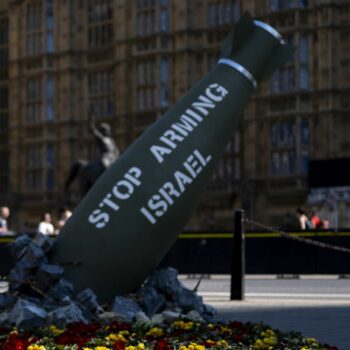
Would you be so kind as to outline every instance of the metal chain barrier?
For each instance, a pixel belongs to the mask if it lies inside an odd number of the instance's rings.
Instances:
[[[308,238],[292,235],[288,233],[277,228],[272,227],[249,219],[245,217],[244,221],[246,224],[260,228],[265,230],[266,231],[270,231],[274,233],[280,234],[283,237],[297,241],[303,243],[316,246],[322,248],[330,249],[343,252],[350,253],[350,248],[343,247],[313,240]]]

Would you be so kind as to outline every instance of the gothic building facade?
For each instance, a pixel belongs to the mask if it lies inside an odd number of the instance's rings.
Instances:
[[[88,113],[93,107],[98,122],[107,122],[112,126],[113,134],[121,151],[125,150],[148,126],[156,120],[210,70],[219,57],[219,44],[245,10],[278,29],[286,39],[296,47],[295,54],[283,68],[276,72],[270,81],[261,83],[245,112],[243,123],[227,146],[216,172],[187,229],[232,229],[234,207],[244,207],[251,218],[275,225],[281,225],[285,214],[306,203],[309,194],[308,167],[310,159],[350,157],[350,49],[350,3],[346,0],[125,0],[7,0],[0,3],[0,204],[9,204],[13,213],[12,223],[17,230],[33,227],[42,213],[48,211],[55,214],[58,207],[67,202],[74,204],[78,198],[74,190],[68,196],[63,190],[70,164],[77,159],[90,159],[96,156],[96,148],[88,127]]]

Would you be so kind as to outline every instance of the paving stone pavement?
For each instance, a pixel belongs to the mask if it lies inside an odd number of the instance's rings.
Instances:
[[[274,328],[284,331],[298,331],[308,337],[314,337],[322,343],[337,346],[339,350],[350,350],[350,279],[340,279],[336,276],[303,276],[299,279],[278,279],[274,276],[246,276],[246,296],[244,301],[229,301],[230,280],[228,276],[203,280],[198,289],[199,294],[203,296],[205,302],[215,307],[219,313],[218,318],[226,321],[230,320],[263,322]],[[197,281],[182,276],[182,282],[190,288],[194,287]]]

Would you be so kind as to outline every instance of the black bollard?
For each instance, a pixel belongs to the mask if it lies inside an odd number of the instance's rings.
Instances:
[[[243,221],[244,219],[244,210],[240,209],[235,209],[234,227],[233,246],[232,250],[231,269],[231,283],[230,300],[244,300],[244,290],[245,260],[245,250]]]

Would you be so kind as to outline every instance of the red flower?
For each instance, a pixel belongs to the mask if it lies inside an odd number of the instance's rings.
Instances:
[[[120,340],[116,342],[113,345],[113,350],[124,350],[126,346],[125,344],[127,344],[123,341]]]
[[[5,342],[2,347],[2,350],[26,350],[27,348],[30,344],[28,340],[26,339],[21,338],[18,334],[12,333],[14,334],[10,334],[8,338]]]
[[[96,323],[84,324],[86,323],[78,322],[80,323],[75,323],[68,325],[67,330],[68,331],[72,333],[75,333],[89,335],[95,335],[96,332],[100,329],[100,325]]]
[[[234,334],[233,337],[234,342],[243,342],[244,340],[244,334],[242,333],[236,333],[238,334]]]
[[[127,330],[131,330],[131,324],[124,322],[112,322],[109,326],[109,330],[113,332]]]
[[[207,341],[207,339],[204,343],[204,345],[207,349],[208,348],[216,346],[216,342],[212,341]]]
[[[153,349],[156,350],[172,350],[172,349],[171,345],[166,341],[168,340],[162,339],[159,340],[158,339],[154,345]]]
[[[232,329],[243,330],[247,329],[246,328],[246,326],[242,323],[238,321],[233,321],[229,323],[228,326],[229,327]]]
[[[60,345],[68,345],[75,344],[79,347],[83,346],[86,343],[91,339],[91,336],[82,335],[80,334],[76,334],[70,331],[67,331],[63,333],[56,338],[56,343]]]

